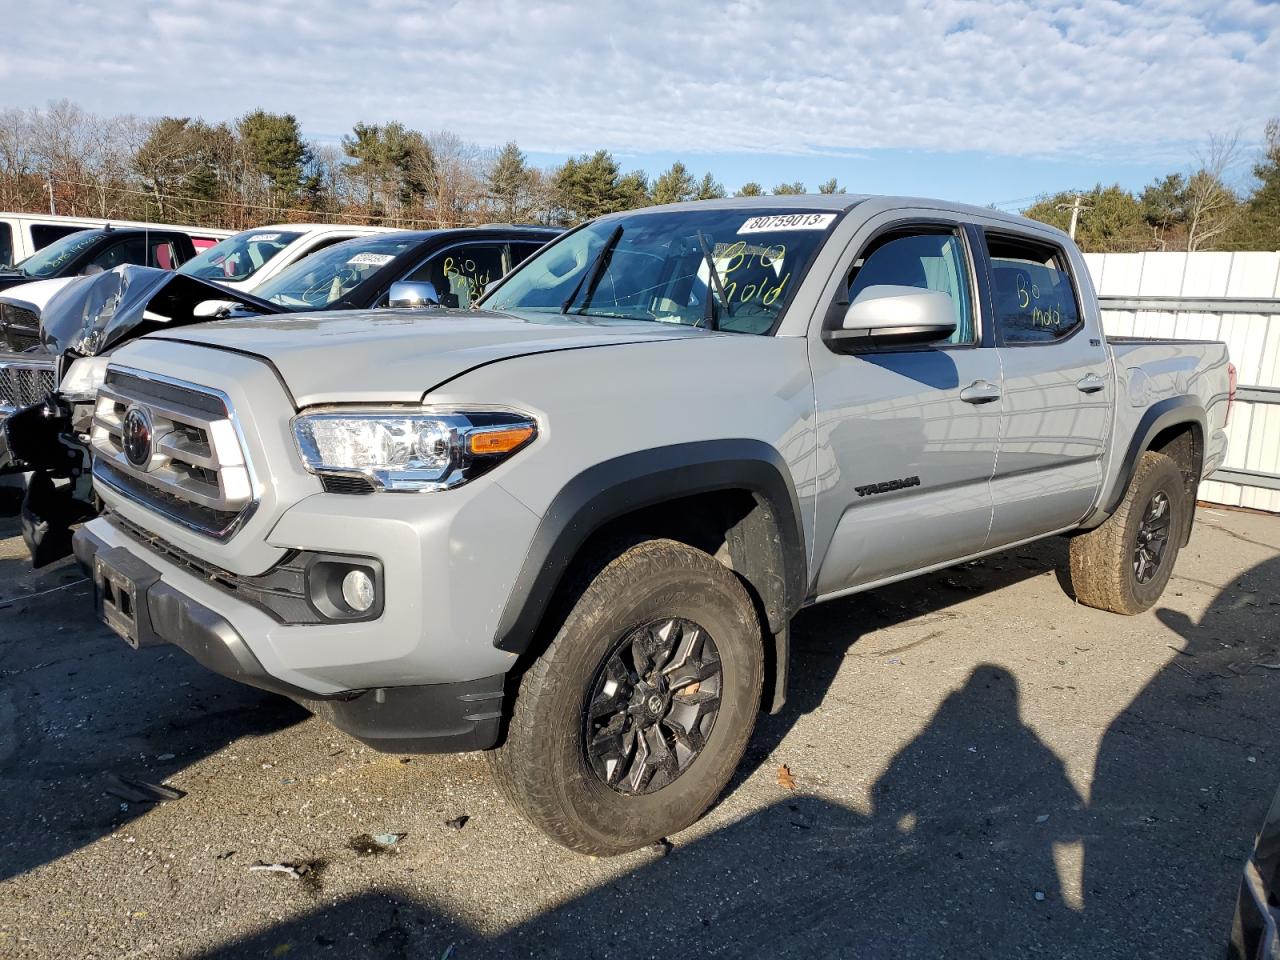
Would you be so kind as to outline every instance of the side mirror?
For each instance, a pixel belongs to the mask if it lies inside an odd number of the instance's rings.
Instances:
[[[388,297],[388,308],[407,308],[429,306],[440,306],[439,296],[433,283],[425,281],[397,281],[390,286]]]
[[[192,316],[199,318],[223,318],[240,305],[235,301],[228,300],[210,299],[198,303],[192,310]]]
[[[947,339],[956,329],[955,314],[952,299],[948,294],[916,287],[891,285],[874,285],[863,289],[845,311],[839,328],[824,332],[824,338],[834,349],[854,349],[859,347],[925,344]]]
[[[105,268],[101,264],[91,263],[84,267],[80,275],[83,276],[91,276],[105,272]]]

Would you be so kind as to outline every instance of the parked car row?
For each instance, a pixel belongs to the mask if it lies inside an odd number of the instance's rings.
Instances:
[[[35,281],[0,294],[0,332],[10,353],[0,356],[0,415],[7,417],[0,438],[0,474],[26,475],[25,491],[21,505],[28,547],[38,567],[70,552],[70,527],[94,514],[88,441],[94,398],[113,350],[152,330],[227,318],[284,313],[410,306],[469,308],[488,286],[561,231],[551,228],[498,225],[454,230],[402,231],[363,227],[281,224],[243,231],[168,272],[152,262]],[[130,232],[103,229],[73,234],[38,253],[39,265],[56,257],[45,254],[86,235]],[[105,239],[96,236],[63,272],[84,266]],[[174,243],[187,254],[191,250],[166,232],[163,242],[153,231],[148,243]]]
[[[231,231],[200,227],[191,227],[133,221],[110,220],[99,218],[0,212],[0,269],[7,269],[19,263],[52,243],[78,231],[113,226],[117,228],[138,228],[179,232],[189,237],[196,251],[202,252],[232,235]]]
[[[44,305],[39,339],[59,388],[4,420],[9,470],[34,471],[23,511],[23,529],[39,563],[69,547],[92,574],[99,616],[134,649],[173,644],[216,673],[293,698],[359,740],[395,753],[486,749],[504,793],[543,832],[575,850],[607,855],[637,848],[693,823],[730,781],[761,709],[777,711],[786,699],[791,618],[804,607],[1052,535],[1070,537],[1070,584],[1081,603],[1125,615],[1147,610],[1160,598],[1193,525],[1198,484],[1222,464],[1235,377],[1222,343],[1107,339],[1082,254],[1061,230],[997,211],[923,200],[838,195],[726,199],[611,214],[567,233],[512,227],[366,235],[315,252],[243,291],[204,275],[128,265],[71,282]]]

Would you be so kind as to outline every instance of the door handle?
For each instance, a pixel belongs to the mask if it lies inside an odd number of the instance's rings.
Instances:
[[[984,380],[977,380],[960,391],[960,399],[965,402],[973,404],[984,404],[999,400],[1001,395],[999,386]]]
[[[1093,373],[1089,373],[1077,382],[1077,386],[1080,391],[1084,393],[1095,393],[1104,389],[1105,385],[1105,380],[1101,377]]]

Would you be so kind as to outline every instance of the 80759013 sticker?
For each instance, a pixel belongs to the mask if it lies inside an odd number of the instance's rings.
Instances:
[[[765,215],[749,218],[737,231],[738,235],[758,233],[804,230],[825,230],[836,219],[837,213],[795,213],[793,214]]]

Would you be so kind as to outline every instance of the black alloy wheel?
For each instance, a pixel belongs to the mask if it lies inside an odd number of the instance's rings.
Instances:
[[[1155,493],[1148,502],[1139,527],[1133,560],[1135,578],[1140,585],[1150,582],[1159,569],[1168,545],[1172,512],[1169,496],[1161,489]]]
[[[714,725],[719,710],[722,681],[720,658],[715,644],[708,632],[688,619],[670,618],[649,623],[628,632],[604,659],[586,701],[584,745],[592,771],[608,786],[626,795],[648,794],[663,789],[680,776],[698,758]]]

